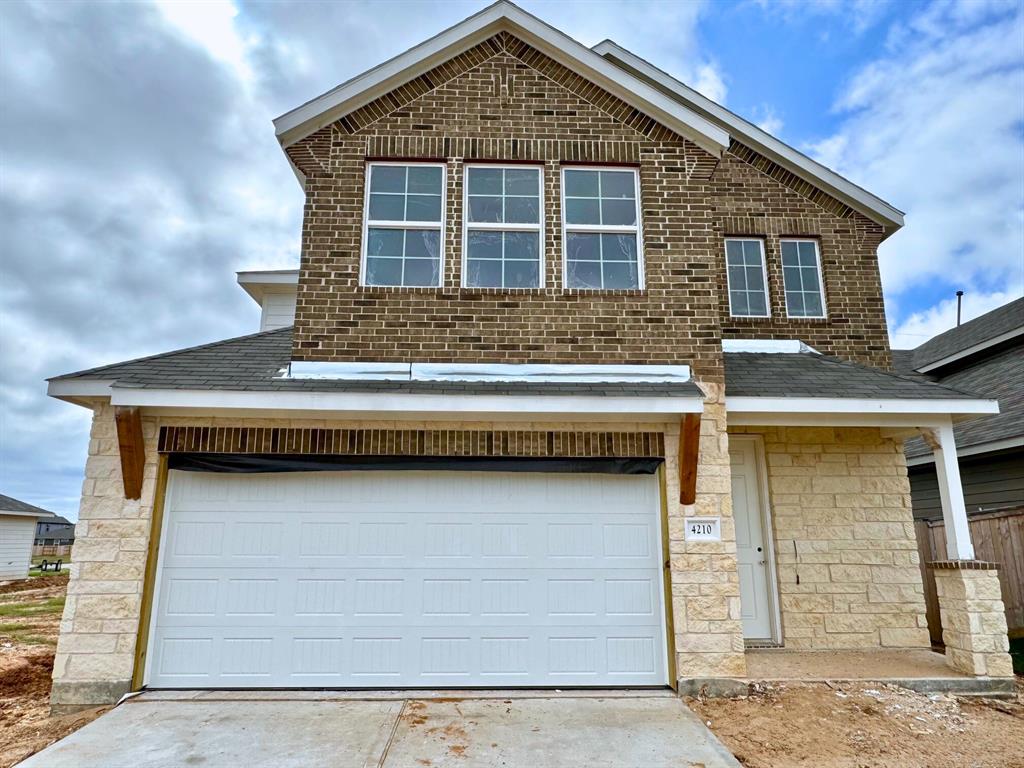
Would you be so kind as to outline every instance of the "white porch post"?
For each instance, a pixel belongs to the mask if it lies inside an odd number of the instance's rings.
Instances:
[[[945,527],[947,556],[951,560],[974,560],[975,554],[970,535],[953,429],[951,419],[930,431],[929,440],[933,449],[942,510]]]

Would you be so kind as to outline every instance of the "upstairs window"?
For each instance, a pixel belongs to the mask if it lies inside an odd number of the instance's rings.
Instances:
[[[492,288],[538,288],[542,286],[542,258],[543,248],[541,167],[483,165],[466,167],[464,270],[463,285],[467,287]]]
[[[571,289],[638,289],[643,287],[643,275],[641,246],[638,172],[634,169],[564,168],[562,176],[564,233],[564,286]]]
[[[445,169],[443,164],[426,164],[371,163],[368,167],[368,178],[364,224],[364,242],[363,285],[371,286],[440,287],[442,279],[441,244],[443,240]]]
[[[825,318],[825,309],[820,259],[817,242],[813,240],[782,240],[780,244],[781,250],[787,314],[789,318]]]
[[[768,308],[767,279],[763,241],[759,239],[750,239],[730,238],[725,241],[727,274],[730,314],[735,317],[753,317],[764,318],[770,315]]]

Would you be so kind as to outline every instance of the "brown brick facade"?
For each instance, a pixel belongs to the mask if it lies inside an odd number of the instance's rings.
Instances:
[[[290,147],[289,155],[308,177],[293,355],[295,359],[443,362],[689,363],[704,382],[721,382],[721,337],[801,338],[829,353],[888,366],[888,349],[875,250],[883,235],[881,227],[746,148],[735,144],[721,161],[513,37],[502,33]],[[365,169],[367,158],[444,159],[448,169],[443,287],[422,289],[359,287]],[[467,160],[531,161],[544,164],[545,288],[513,291],[461,288],[463,167]],[[639,167],[646,289],[602,292],[562,289],[561,166],[564,162],[627,163]],[[773,320],[737,320],[728,318],[722,237],[727,233],[766,236]],[[778,255],[778,234],[806,234],[820,239],[829,311],[828,320],[786,321]]]

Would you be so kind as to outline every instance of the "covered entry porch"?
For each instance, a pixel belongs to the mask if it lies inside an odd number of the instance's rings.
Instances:
[[[727,407],[733,507],[748,679],[854,679],[969,678],[1009,678],[1012,674],[994,564],[976,562],[966,520],[952,428],[954,421],[995,410],[996,403],[807,352],[792,354],[726,353]],[[930,652],[923,588],[902,444],[907,435],[923,434],[933,444],[941,468],[943,510],[949,535],[946,560],[934,563],[947,637],[945,657]]]

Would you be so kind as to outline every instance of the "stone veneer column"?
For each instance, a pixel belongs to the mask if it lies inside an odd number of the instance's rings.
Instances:
[[[97,705],[114,703],[130,689],[142,599],[143,576],[147,558],[156,475],[156,424],[152,416],[144,419],[143,428],[146,445],[145,479],[140,500],[125,500],[113,411],[109,405],[95,407],[75,540],[72,550],[71,572],[54,665],[50,708],[57,714]]]
[[[1011,677],[1013,673],[1007,633],[1007,626],[996,564],[979,561],[948,560],[929,563],[935,577],[947,663],[951,668],[970,675],[994,677]]]
[[[666,429],[666,461],[673,619],[678,679],[691,679],[746,676],[746,670],[736,555],[735,525],[732,512],[730,463],[723,386],[701,384],[707,395],[702,416],[696,503],[689,507],[679,503],[678,422]],[[684,520],[685,516],[717,516],[721,518],[722,542],[688,542],[685,538]]]

